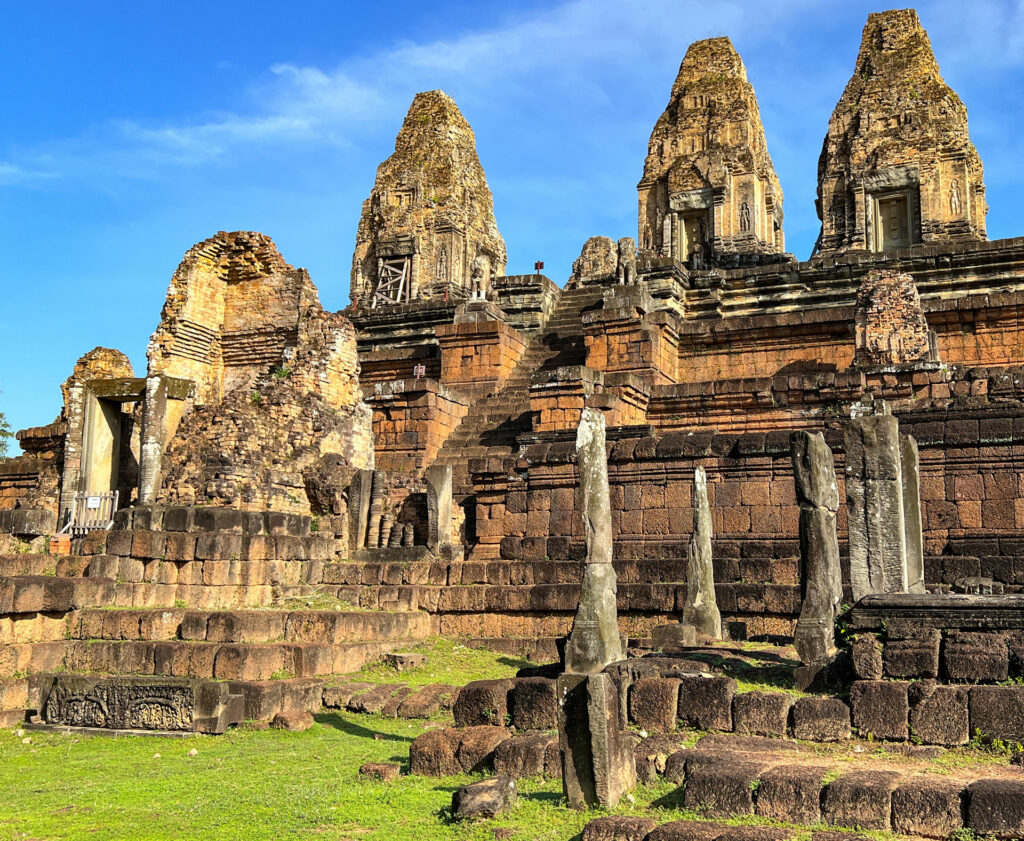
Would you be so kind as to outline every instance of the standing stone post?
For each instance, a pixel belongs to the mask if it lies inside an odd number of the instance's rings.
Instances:
[[[451,465],[435,465],[424,471],[427,493],[428,534],[427,542],[428,548],[435,551],[452,543],[452,489],[453,477]]]
[[[721,616],[716,601],[712,549],[712,526],[710,506],[708,501],[706,472],[703,467],[696,467],[694,479],[694,506],[693,529],[687,566],[686,597],[683,614],[683,623],[693,627],[697,636],[709,637],[717,640],[722,638]]]
[[[350,551],[356,551],[367,547],[367,542],[372,489],[374,478],[374,469],[359,469],[353,478],[349,488],[348,510],[350,521]]]
[[[577,464],[581,487],[587,554],[583,574],[580,601],[566,648],[565,663],[566,671],[578,674],[591,674],[600,672],[610,663],[623,659],[623,651],[617,621],[616,596],[617,592],[615,571],[612,562],[612,534],[610,500],[605,443],[605,419],[598,410],[584,408],[577,432]]]
[[[143,407],[139,464],[138,505],[153,505],[161,479],[162,456],[166,433],[164,426],[168,400],[166,383],[163,377],[151,376],[146,379]]]
[[[919,460],[918,447],[916,440],[908,434],[900,434],[902,489],[903,499],[908,592],[921,594],[926,593],[924,579],[923,531],[920,496]]]
[[[796,676],[798,688],[806,689],[822,669],[830,663],[837,653],[834,627],[842,596],[842,583],[836,522],[839,500],[833,455],[822,434],[799,431],[791,434],[791,454],[797,498],[799,507],[801,611],[797,622],[794,641],[797,652],[804,666],[798,669]]]
[[[577,465],[581,484],[587,551],[579,605],[566,648],[565,671],[557,680],[559,746],[563,773],[563,790],[572,808],[600,806],[611,808],[635,785],[635,761],[632,750],[620,727],[618,692],[610,675],[602,671],[611,663],[624,659],[617,622],[616,582],[612,559],[612,535],[604,418],[596,409],[584,408],[577,433]]]
[[[845,435],[846,455],[846,482],[851,580],[854,600],[858,600],[869,594],[907,592],[906,532],[904,512],[902,462],[898,420],[890,414],[876,414],[855,418],[847,424]]]

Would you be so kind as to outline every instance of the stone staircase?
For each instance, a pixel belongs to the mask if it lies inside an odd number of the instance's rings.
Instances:
[[[542,333],[530,340],[518,364],[498,391],[492,395],[474,402],[466,416],[444,444],[434,462],[439,465],[451,464],[453,468],[453,492],[459,499],[472,491],[467,462],[472,458],[510,456],[517,449],[517,436],[531,429],[529,392],[532,378],[536,372],[560,367],[584,364],[586,355],[581,320],[583,311],[597,305],[603,298],[603,288],[585,287],[565,291]]]
[[[52,675],[176,677],[230,682],[229,692],[245,697],[245,718],[265,720],[286,709],[320,709],[324,684],[339,675],[355,672],[387,653],[410,646],[436,633],[436,619],[393,595],[373,591],[374,609],[349,608],[326,610],[289,610],[273,604],[280,599],[319,590],[306,582],[325,565],[319,561],[254,561],[235,558],[177,561],[104,555],[64,556],[25,554],[0,557],[0,725],[17,724],[38,708]],[[396,609],[379,610],[382,599]]]

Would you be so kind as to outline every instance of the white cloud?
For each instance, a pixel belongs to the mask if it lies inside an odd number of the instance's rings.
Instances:
[[[0,161],[0,185],[7,186],[43,181],[58,177],[58,173],[43,170],[29,169],[10,162]]]

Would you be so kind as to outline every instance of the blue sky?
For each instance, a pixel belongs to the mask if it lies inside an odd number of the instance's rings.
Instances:
[[[569,2],[260,2],[20,2],[0,0],[0,279],[0,407],[15,428],[51,422],[60,407],[59,385],[82,353],[101,343],[128,352],[138,373],[145,371],[145,345],[157,322],[171,273],[188,247],[220,230],[252,229],[271,234],[288,262],[309,269],[326,308],[339,309],[348,304],[348,276],[359,210],[415,92],[439,87],[453,96],[474,129],[508,251],[510,273],[529,271],[537,258],[546,261],[548,275],[562,284],[588,236],[636,234],[636,193],[650,130],[663,109],[687,44],[702,37],[729,35],[744,59],[759,99],[771,153],[784,189],[787,246],[806,259],[819,229],[813,206],[817,160],[829,116],[853,68],[866,14],[887,7],[859,2],[719,0],[573,0]],[[972,136],[985,162],[991,239],[1024,233],[1016,218],[1024,175],[1021,123],[1024,118],[1024,3],[1005,0],[942,1],[917,4],[946,79],[968,105]]]

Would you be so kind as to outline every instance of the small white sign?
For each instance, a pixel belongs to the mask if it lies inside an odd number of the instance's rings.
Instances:
[[[101,503],[101,496],[88,496],[87,499],[87,510],[99,510]]]

